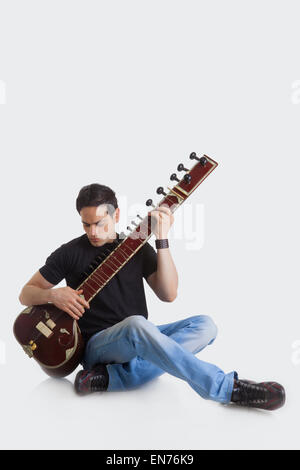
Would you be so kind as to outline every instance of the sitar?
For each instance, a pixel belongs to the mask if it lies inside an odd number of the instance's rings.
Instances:
[[[35,360],[49,376],[58,377],[65,377],[74,371],[81,361],[84,349],[84,342],[77,321],[50,302],[45,304],[26,307],[18,316],[14,323],[13,329],[15,337],[27,355]],[[109,244],[112,248],[106,257],[98,256],[90,265],[88,270],[84,272],[82,281],[76,290],[83,290],[82,295],[89,303],[118,272],[142,247],[152,235],[151,215],[147,214],[143,219],[139,214],[140,223],[135,225],[134,229],[127,227],[130,233]],[[173,213],[196,189],[216,167],[218,163],[206,155],[199,158],[196,153],[192,152],[189,159],[197,161],[191,169],[186,168],[181,162],[176,169],[185,173],[180,180],[174,172],[170,177],[170,181],[177,181],[177,184],[165,192],[163,187],[157,188],[157,194],[164,196],[155,207],[151,198],[146,201],[146,205],[155,208],[161,206],[168,206]]]

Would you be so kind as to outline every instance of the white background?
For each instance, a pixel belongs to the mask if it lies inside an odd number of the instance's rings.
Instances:
[[[0,2],[0,79],[5,90],[5,98],[0,106],[1,198],[1,362],[0,367],[1,449],[243,449],[299,448],[300,323],[299,316],[299,135],[300,107],[297,87],[300,76],[299,53],[299,1],[181,0],[122,1],[10,0]],[[73,391],[74,374],[61,381],[47,378],[36,364],[25,355],[12,335],[13,320],[23,308],[17,299],[21,288],[55,248],[84,233],[74,203],[79,190],[84,185],[96,182],[110,186],[127,205],[142,204],[151,196],[157,202],[156,187],[170,185],[169,177],[180,161],[190,168],[189,154],[193,151],[210,156],[220,164],[190,198],[191,207],[203,206],[202,229],[204,239],[200,249],[188,250],[186,238],[176,239],[172,236],[180,220],[178,209],[170,235],[171,250],[179,273],[179,293],[173,304],[160,302],[147,285],[149,319],[156,324],[171,322],[196,314],[209,314],[217,324],[220,333],[214,343],[199,354],[199,358],[216,364],[225,371],[237,370],[240,377],[256,380],[276,380],[286,387],[287,405],[275,412],[227,407],[201,398],[185,382],[166,374],[137,390],[79,397]],[[132,219],[135,213],[126,215],[121,231]]]

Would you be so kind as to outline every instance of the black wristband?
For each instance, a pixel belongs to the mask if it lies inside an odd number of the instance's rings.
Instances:
[[[169,246],[168,239],[157,239],[156,238],[155,243],[157,249],[165,248],[169,248]]]

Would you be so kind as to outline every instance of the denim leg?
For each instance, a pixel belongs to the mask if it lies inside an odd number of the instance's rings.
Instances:
[[[194,315],[178,321],[157,326],[162,333],[170,337],[189,351],[196,354],[208,345],[212,344],[216,337],[218,332],[217,327],[211,318],[206,315]]]
[[[217,327],[209,316],[203,315],[197,315],[178,321],[156,326],[161,332],[171,338],[179,344],[185,349],[195,354],[213,342],[217,334]],[[118,373],[121,380],[119,383],[119,388],[124,389],[124,383],[127,389],[141,385],[165,373],[165,371],[153,363],[141,357],[137,356],[131,360],[129,364],[123,364],[123,367],[118,368]]]
[[[198,352],[214,340],[216,333],[216,327],[209,317],[201,315],[187,318],[178,322],[157,326],[139,315],[133,315],[113,326],[94,335],[88,343],[83,363],[85,368],[90,368],[95,364],[99,362],[108,364],[109,382],[108,391],[129,389],[137,386],[163,373],[167,372],[184,380],[200,395],[204,398],[226,403],[230,401],[234,376],[237,376],[236,371],[226,374],[216,366],[200,360],[193,355]]]

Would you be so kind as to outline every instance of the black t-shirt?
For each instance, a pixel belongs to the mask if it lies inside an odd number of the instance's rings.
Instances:
[[[132,315],[142,315],[148,319],[148,314],[143,280],[157,270],[157,253],[147,241],[138,251],[114,276],[90,302],[90,309],[85,309],[84,316],[77,321],[85,342],[94,334],[121,321],[125,318]],[[85,234],[62,245],[49,255],[45,263],[39,270],[42,276],[49,282],[55,285],[65,278],[67,285],[75,290],[83,281],[82,274],[96,257],[105,251],[109,247],[114,245],[107,243],[100,247],[95,247],[90,243],[86,234]],[[122,242],[117,232],[117,240]]]

